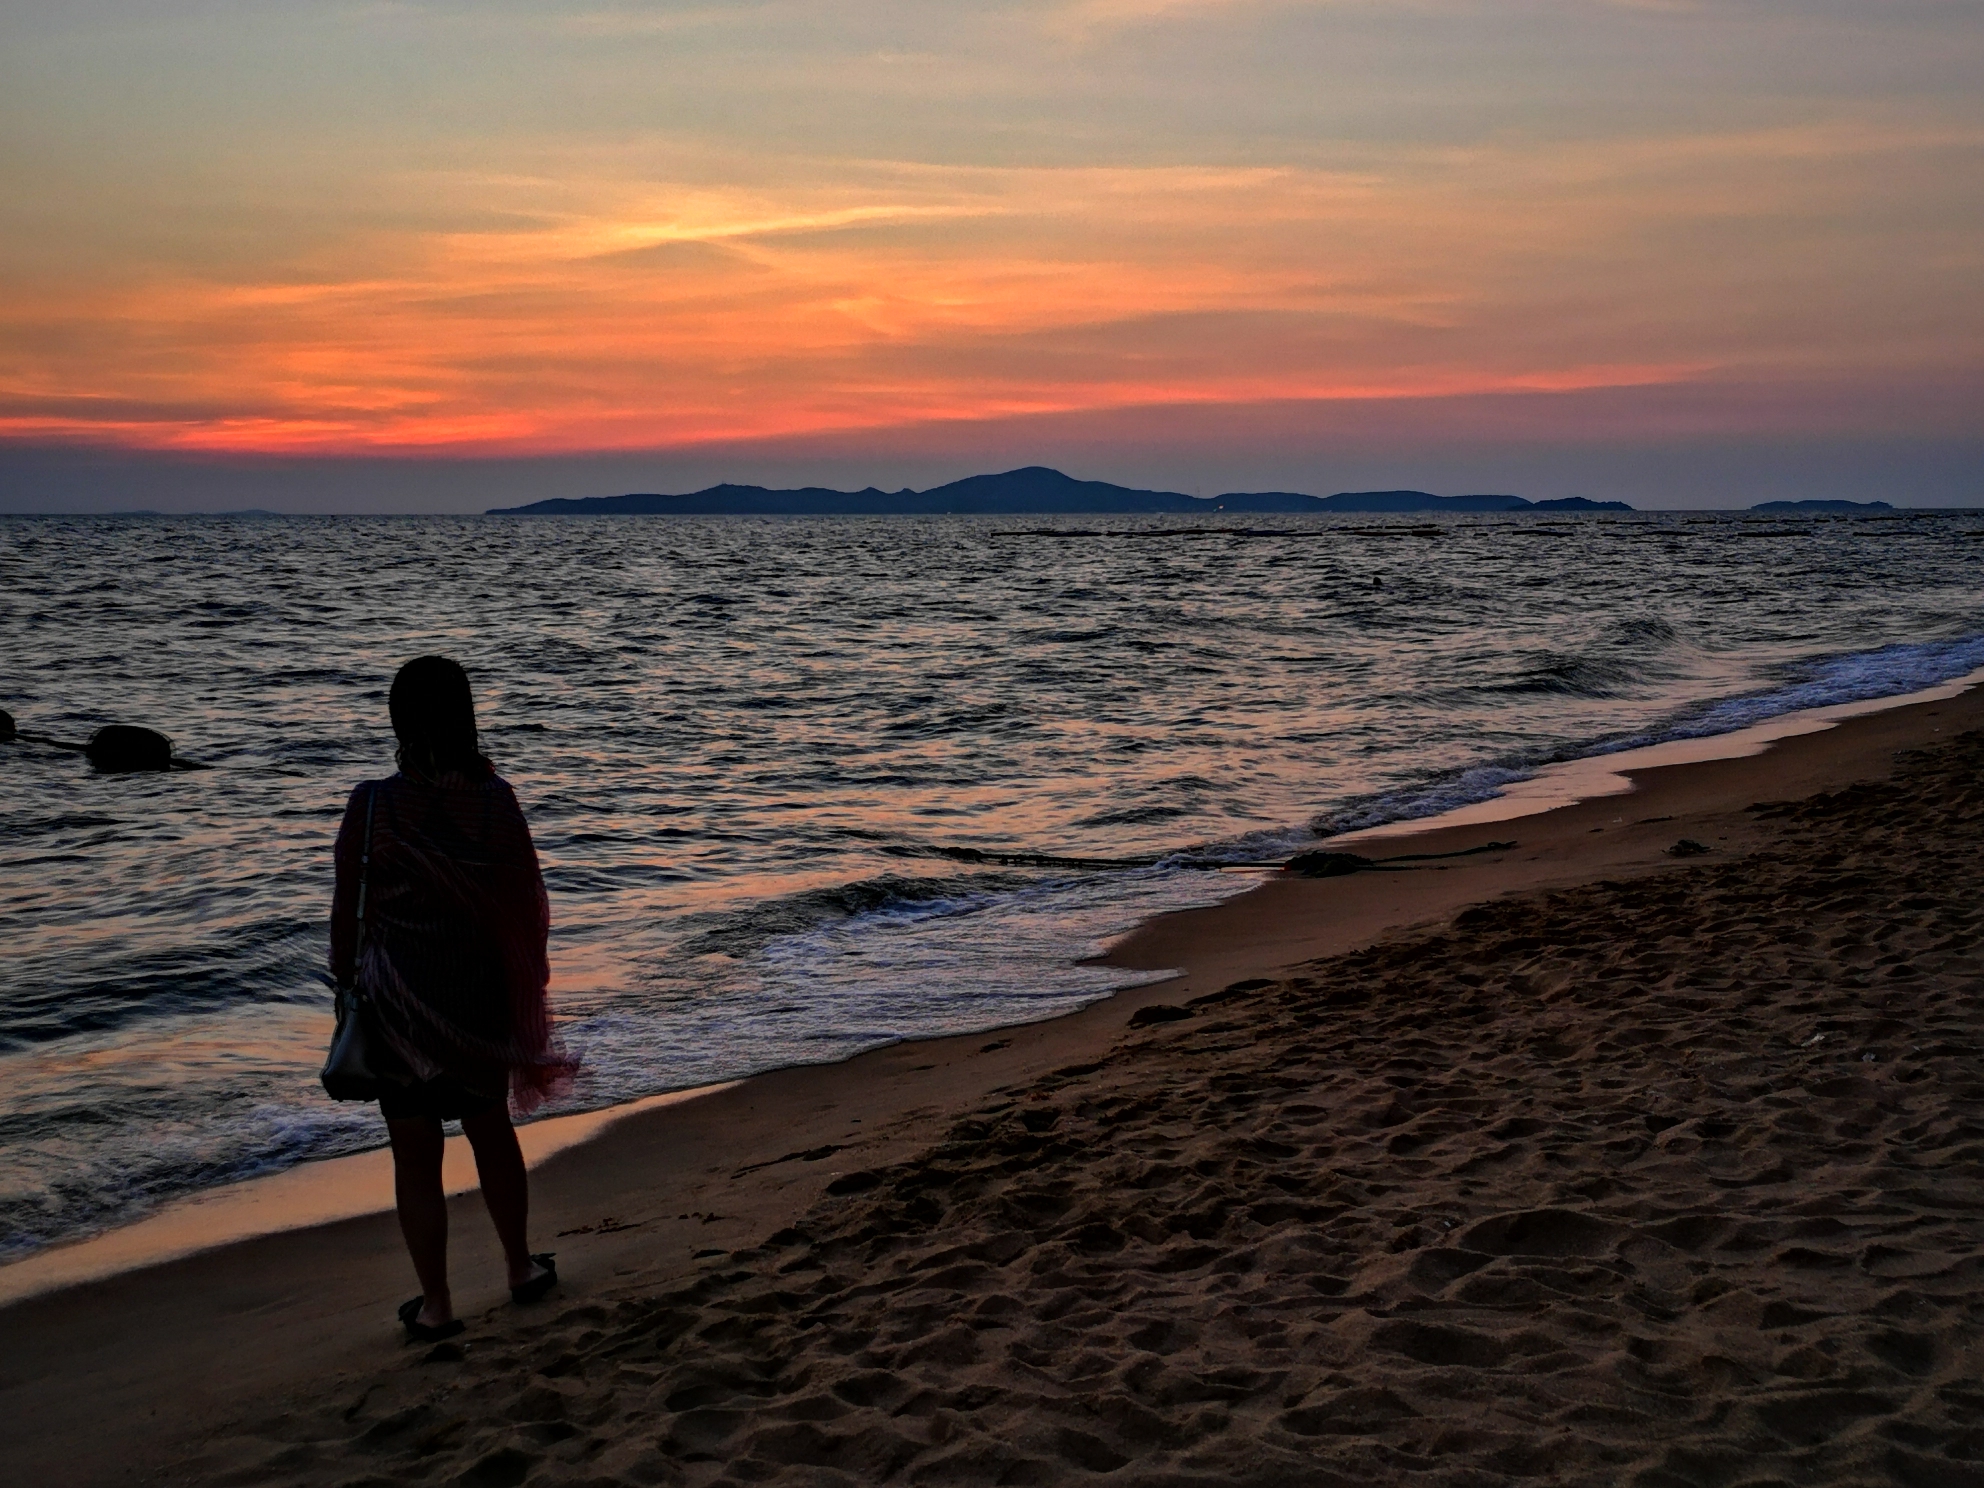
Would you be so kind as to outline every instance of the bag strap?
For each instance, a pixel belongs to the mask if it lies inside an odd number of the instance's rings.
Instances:
[[[355,952],[362,954],[366,936],[366,906],[369,884],[370,851],[372,842],[374,813],[376,805],[376,784],[368,790],[365,832],[361,854],[361,870],[356,901],[356,921]]]

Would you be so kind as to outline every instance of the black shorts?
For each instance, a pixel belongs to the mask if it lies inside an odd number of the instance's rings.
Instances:
[[[507,1094],[500,1089],[493,1093],[471,1089],[455,1080],[439,1078],[409,1085],[386,1084],[382,1088],[379,1103],[384,1118],[389,1121],[426,1118],[442,1121],[477,1117],[503,1104]]]

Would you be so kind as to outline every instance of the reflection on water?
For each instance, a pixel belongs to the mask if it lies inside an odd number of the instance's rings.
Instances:
[[[1253,519],[1261,535],[1130,541],[1142,519],[1084,520],[1096,537],[1030,536],[1041,520],[3,519],[0,527],[0,702],[26,727],[73,739],[110,720],[158,726],[210,773],[97,777],[75,756],[19,744],[0,750],[0,1246],[23,1247],[127,1214],[160,1198],[379,1140],[376,1115],[324,1102],[313,1083],[329,1008],[322,967],[331,834],[351,783],[391,769],[384,690],[397,663],[425,649],[458,655],[475,677],[488,746],[532,816],[554,901],[554,1002],[590,1067],[575,1100],[592,1105],[921,1035],[1063,1012],[1123,980],[1078,958],[1146,913],[1224,895],[1246,882],[1169,860],[1269,857],[1309,838],[1485,796],[1544,761],[1605,743],[1738,726],[1763,712],[1921,686],[1984,665],[1984,609],[1968,515],[1767,524],[1722,518],[1357,520]]]

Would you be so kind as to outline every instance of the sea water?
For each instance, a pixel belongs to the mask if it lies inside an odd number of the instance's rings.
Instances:
[[[0,747],[0,1257],[126,1220],[173,1196],[382,1142],[377,1111],[328,1102],[314,1080],[331,1020],[325,960],[333,833],[352,784],[393,770],[385,690],[398,663],[430,650],[459,658],[473,676],[486,747],[530,815],[552,899],[553,1009],[586,1069],[565,1109],[587,1108],[922,1036],[990,1028],[1068,1011],[1137,978],[1082,961],[1146,915],[1221,898],[1251,882],[1219,865],[1273,860],[1324,836],[1478,801],[1551,761],[1742,726],[1789,710],[1908,692],[1984,667],[1984,514],[1788,519],[1674,513],[1632,516],[1175,519],[0,518],[0,702],[24,729],[75,741],[109,721],[158,727],[206,771],[101,776],[79,755],[24,741]]]

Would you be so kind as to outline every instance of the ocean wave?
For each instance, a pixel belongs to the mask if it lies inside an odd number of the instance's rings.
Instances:
[[[1621,616],[1607,623],[1601,636],[1601,643],[1636,649],[1659,649],[1675,644],[1680,638],[1680,630],[1663,616],[1656,615]]]
[[[10,822],[0,821],[0,840],[34,841],[61,833],[119,827],[127,824],[119,818],[83,813],[64,813],[44,818],[26,818]]]
[[[1006,872],[940,877],[885,875],[756,901],[741,907],[704,916],[685,916],[682,924],[704,926],[676,943],[675,950],[683,956],[718,955],[737,957],[756,951],[772,941],[857,916],[912,914],[923,917],[964,912],[995,897],[1037,883],[1037,877]]]
[[[1665,727],[1632,740],[1616,742],[1606,747],[1613,751],[1672,739],[1705,737],[1730,732],[1791,713],[1903,695],[1932,688],[1984,668],[1984,635],[1976,634],[1944,640],[1889,645],[1870,651],[1841,654],[1798,664],[1802,677],[1773,689],[1716,701],[1679,717]]]
[[[1324,838],[1396,823],[1430,817],[1499,797],[1509,784],[1534,777],[1535,766],[1487,764],[1466,769],[1428,783],[1358,799],[1310,822],[1314,836]]]
[[[1481,686],[1481,693],[1509,695],[1542,694],[1593,700],[1621,697],[1646,679],[1645,666],[1627,661],[1546,651],[1532,654],[1523,670],[1509,679]]]
[[[77,1036],[99,1034],[168,1017],[213,1012],[239,1006],[276,1004],[329,1005],[331,994],[325,954],[326,931],[323,924],[271,918],[233,927],[199,944],[170,952],[133,953],[103,961],[88,986],[79,988],[66,975],[66,957],[59,953],[24,959],[12,967],[0,1029],[0,1054]]]
[[[1356,799],[1312,820],[1309,827],[1320,838],[1434,816],[1499,797],[1508,785],[1533,778],[1542,766],[1612,754],[1678,740],[1719,736],[1793,713],[1905,695],[1941,685],[1984,668],[1984,634],[1937,641],[1897,644],[1805,662],[1798,668],[1804,675],[1777,688],[1711,701],[1677,713],[1657,728],[1487,762],[1408,787]]]
[[[114,1115],[142,1123],[147,1139],[109,1162],[91,1148],[85,1127],[105,1125],[105,1114],[94,1109],[41,1113],[26,1150],[37,1155],[19,1176],[39,1180],[0,1195],[0,1261],[23,1255],[48,1244],[133,1220],[184,1194],[279,1172],[305,1161],[350,1154],[380,1145],[382,1128],[374,1107],[215,1098],[201,1095],[158,1098],[122,1106]]]
[[[1016,849],[984,849],[946,845],[889,843],[877,849],[885,855],[909,858],[935,858],[967,863],[1099,871],[1122,870],[1148,866],[1161,860],[1159,856],[1115,857],[1078,856]]]
[[[1098,813],[1076,820],[1075,825],[1079,827],[1098,827],[1153,824],[1192,815],[1193,807],[1182,805],[1153,804]]]

